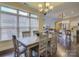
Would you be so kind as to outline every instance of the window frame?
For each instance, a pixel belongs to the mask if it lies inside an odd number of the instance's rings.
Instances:
[[[1,22],[1,15],[2,13],[7,14],[15,15],[17,19],[16,18],[17,22],[17,26],[16,24],[17,28],[16,27],[17,32],[17,35],[19,38],[20,28],[19,26],[18,28],[19,24],[19,18],[20,16],[24,17],[27,17],[29,19],[29,31],[32,31],[31,22],[31,18],[33,19],[37,19],[39,24],[38,15],[36,16],[38,17],[31,17],[31,14],[34,14],[29,12],[28,12],[24,10],[18,9],[12,7],[6,6],[1,5],[0,8],[0,20]],[[3,12],[1,11],[1,7],[4,7],[9,8],[17,11],[16,12],[16,13],[7,12]],[[2,27],[0,22],[0,28],[1,28],[0,31],[0,41],[5,41],[7,39],[2,40],[1,38],[2,34],[1,33]],[[19,12],[20,11],[22,11],[28,13],[28,15],[27,16],[25,15],[20,15]],[[39,25],[38,23],[38,27],[39,29]],[[34,15],[36,15],[35,13]],[[35,28],[35,27],[34,26],[34,28]],[[37,28],[37,27],[36,26],[36,28]]]
[[[35,14],[31,13],[30,16],[30,17],[37,18],[39,17]]]
[[[5,13],[6,13],[17,14],[17,9],[6,6],[0,6],[1,9],[0,12]],[[12,9],[16,11],[15,13],[11,12],[13,11],[10,12],[2,10],[2,8]]]
[[[21,10],[18,10],[18,15],[22,16],[26,16],[29,17],[29,13],[25,11]],[[26,15],[20,14],[20,12],[24,12],[28,14]]]

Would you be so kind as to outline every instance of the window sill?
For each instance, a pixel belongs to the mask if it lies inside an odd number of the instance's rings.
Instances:
[[[0,40],[0,42],[7,41],[11,41],[11,39],[7,39],[9,40]]]

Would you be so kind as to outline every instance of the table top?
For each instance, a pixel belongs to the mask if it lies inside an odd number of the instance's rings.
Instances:
[[[38,38],[34,36],[29,36],[31,37],[19,38],[18,37],[18,41],[23,45],[27,47],[29,45],[39,42]]]

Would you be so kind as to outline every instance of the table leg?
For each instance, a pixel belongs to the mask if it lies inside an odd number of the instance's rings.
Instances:
[[[27,57],[29,57],[29,48],[27,48]]]

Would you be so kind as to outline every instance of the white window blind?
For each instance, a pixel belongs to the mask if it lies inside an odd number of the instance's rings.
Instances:
[[[20,33],[20,37],[22,37],[22,32],[29,31],[29,18],[23,16],[19,16],[19,27]]]
[[[38,27],[39,24],[38,19],[35,19],[31,18],[31,27]]]
[[[39,23],[38,20],[33,18],[31,18],[31,35],[33,35],[33,31],[38,31],[39,25],[38,27]]]
[[[7,40],[12,38],[12,35],[16,35],[17,37],[17,27],[16,29],[17,25],[17,17],[15,15],[7,14],[3,14],[5,13],[1,14],[1,40]]]

